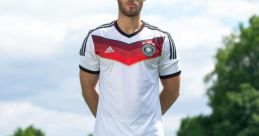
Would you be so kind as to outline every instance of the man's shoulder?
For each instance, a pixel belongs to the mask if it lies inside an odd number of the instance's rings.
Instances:
[[[98,26],[94,28],[89,31],[90,34],[94,33],[98,33],[100,31],[105,30],[113,26],[114,26],[114,21],[111,22],[107,23],[106,23]]]
[[[146,22],[145,23],[145,27],[150,30],[153,31],[157,31],[155,32],[159,33],[163,35],[167,35],[166,36],[170,35],[170,33],[162,29],[161,29],[158,27],[154,25],[150,24]]]

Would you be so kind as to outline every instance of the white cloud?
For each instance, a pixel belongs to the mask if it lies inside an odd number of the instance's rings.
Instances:
[[[259,2],[256,0],[227,0],[229,1],[221,0],[214,1],[212,0],[180,0],[182,1],[173,0],[167,1],[169,0],[162,0],[158,1],[154,0],[149,0],[145,3],[149,7],[155,7],[161,11],[166,11],[170,10],[172,13],[176,12],[180,14],[184,12],[185,13],[189,13],[184,16],[195,15],[200,15],[198,16],[204,15],[210,17],[219,18],[223,18],[233,20],[243,21],[247,19],[249,17],[254,14],[258,14],[259,12]]]
[[[211,1],[206,5],[207,9],[207,12],[204,13],[205,15],[214,17],[215,18],[224,18],[230,20],[236,20],[243,21],[248,19],[251,15],[259,13],[259,3],[258,1],[248,0],[229,0],[227,1],[223,0],[220,0],[216,1]]]
[[[91,0],[58,0],[54,1],[48,0],[26,0],[22,1],[16,0],[9,0],[7,1],[0,1],[0,10],[2,14],[9,14],[28,15],[33,16],[39,18],[51,18],[55,20],[56,17],[58,21],[60,18],[64,19],[64,17],[71,17],[71,15],[75,16],[76,17],[88,14],[93,14],[96,10],[97,12],[101,11],[106,10],[110,8],[112,9],[117,6],[117,5],[116,1],[110,0],[95,1]]]
[[[66,136],[79,135],[77,136],[83,135],[81,136],[86,135],[91,132],[92,132],[94,122],[94,118],[88,115],[66,113],[57,111],[53,111],[37,107],[29,103],[23,102],[0,102],[0,135],[8,135],[12,134],[17,127],[23,127],[21,128],[27,127],[27,126],[32,124],[37,128],[41,129],[46,135],[51,136],[60,136],[58,135]]]
[[[66,29],[64,25],[65,24],[51,24],[38,20],[16,16],[0,16],[1,20],[1,24],[0,29],[1,32],[0,37],[0,48],[2,53],[7,53],[10,55],[36,56],[40,55],[44,55],[48,56],[50,54],[55,50],[56,50],[62,46],[62,43],[64,39],[66,33]]]
[[[216,20],[208,18],[198,17],[185,17],[187,18],[183,18],[176,21],[169,22],[172,26],[170,30],[172,30],[175,38],[176,43],[178,40],[178,48],[183,49],[197,48],[201,48],[209,46],[213,48],[218,47],[220,44],[222,36],[229,34],[231,29],[222,25]]]
[[[163,125],[165,133],[166,136],[176,136],[176,133],[179,128],[181,123],[181,119],[187,115],[178,115],[172,114],[170,115],[165,115],[163,118]]]
[[[23,16],[18,16],[8,15],[0,16],[1,21],[0,30],[1,31],[0,38],[0,50],[1,54],[7,54],[12,56],[21,57],[47,57],[53,55],[58,52],[64,47],[64,43],[67,39],[65,38],[75,37],[83,41],[84,36],[86,35],[88,30],[94,27],[97,27],[96,22],[105,23],[109,21],[113,18],[111,14],[101,14],[94,16],[88,16],[92,20],[82,19],[69,20],[66,22],[49,22],[46,20],[40,20],[40,19]],[[80,45],[77,46],[79,49]]]
[[[193,59],[189,60],[182,60],[182,87],[181,85],[182,93],[182,97],[188,101],[192,101],[192,99],[194,99],[205,96],[206,92],[206,88],[205,86],[204,79],[206,75],[213,71],[214,66],[213,62],[211,58],[207,58],[197,57],[193,56]]]
[[[221,41],[222,37],[227,35],[231,32],[232,28],[230,28],[221,24],[220,20],[210,18],[206,17],[201,17],[197,16],[191,17],[184,17],[174,20],[175,19],[170,20],[165,17],[157,16],[150,15],[152,16],[146,16],[145,19],[155,25],[160,26],[160,28],[171,33],[174,40],[175,40],[177,48],[180,49],[188,49],[201,48],[209,46],[213,48],[218,47],[221,45]]]
[[[115,16],[109,12],[103,12],[110,7],[115,10],[116,1],[112,2],[109,0],[96,1],[86,0],[80,0],[72,1],[68,0],[62,1],[49,1],[41,0],[37,1],[29,0],[23,1],[11,0],[9,1],[0,1],[0,32],[1,30],[0,39],[0,53],[2,54],[19,57],[46,57],[53,56],[62,49],[67,38],[75,37],[83,41],[84,37],[89,29],[97,26],[97,24],[106,23],[111,20]]]
[[[165,0],[146,0],[146,4],[149,5],[150,3],[150,6],[155,7],[159,9],[160,8],[164,8],[168,7],[169,9],[171,6],[172,11],[173,10],[178,7],[181,7],[181,9],[188,8],[186,7],[193,6],[191,7],[196,6],[204,5],[209,2],[206,0],[180,0],[182,1],[176,0],[169,0],[171,1]]]

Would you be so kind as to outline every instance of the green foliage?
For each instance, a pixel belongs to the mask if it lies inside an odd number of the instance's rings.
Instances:
[[[13,135],[10,136],[45,136],[45,134],[39,129],[34,128],[33,125],[30,125],[30,126],[24,129],[24,130],[20,128],[19,128],[16,130],[15,131]],[[86,135],[89,136],[93,136],[93,134],[89,133],[91,134]]]
[[[254,136],[259,134],[259,128],[258,130],[259,122],[259,107],[258,109],[259,103],[259,91],[254,88],[249,84],[247,83],[248,84],[244,84],[240,85],[240,92],[228,92],[227,97],[228,105],[226,105],[226,110],[229,111],[237,111],[239,112],[234,112],[230,114],[225,115],[231,124],[233,128],[233,132],[237,130],[236,136]]]
[[[180,127],[181,129],[182,130],[178,132],[178,136],[209,136],[211,135],[209,130],[210,130],[211,125],[209,124],[211,123],[210,118],[209,118],[206,116],[198,116],[196,117],[188,117],[182,120],[182,123]]]
[[[12,136],[45,136],[45,135],[41,130],[34,128],[32,125],[28,127],[23,130],[24,129],[19,128],[16,130]]]
[[[239,27],[239,34],[232,34],[224,39],[225,47],[218,50],[216,57],[216,62],[214,70],[204,80],[212,84],[207,93],[209,97],[209,103],[212,109],[212,114],[207,116],[202,116],[202,115],[195,117],[183,119],[180,129],[178,132],[178,136],[246,136],[255,136],[259,135],[259,85],[259,16],[252,16],[249,21],[249,26],[245,27],[241,24]]]
[[[229,91],[239,91],[239,84],[250,82],[249,83],[256,88],[259,88],[259,56],[259,17],[254,16],[250,20],[250,25],[247,29],[240,25],[240,35],[238,36],[233,34],[225,39],[225,48],[219,49],[215,59],[217,60],[213,74],[209,75],[208,81],[211,81],[213,75],[218,79],[214,81],[212,87],[209,89],[208,94],[210,98],[210,103],[215,113],[216,112],[221,112],[225,109],[220,106],[225,104],[226,92]]]

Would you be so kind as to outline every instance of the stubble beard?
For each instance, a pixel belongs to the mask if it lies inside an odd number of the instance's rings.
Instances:
[[[137,9],[133,10],[131,10],[127,11],[126,8],[124,8],[122,3],[118,0],[118,4],[120,12],[124,15],[128,17],[134,17],[139,15],[141,11],[143,4],[144,3],[140,3],[139,7]]]

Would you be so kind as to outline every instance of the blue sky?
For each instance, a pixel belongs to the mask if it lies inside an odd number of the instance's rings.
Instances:
[[[115,0],[104,0],[100,1],[82,0],[57,0],[53,1],[47,0],[1,0],[0,3],[0,118],[0,135],[5,136],[11,134],[18,127],[25,127],[32,124],[41,129],[49,136],[83,136],[92,131],[94,123],[94,119],[84,102],[81,93],[78,76],[78,68],[79,58],[78,53],[83,40],[89,29],[116,19],[117,15],[117,4]],[[171,33],[176,45],[181,58],[182,71],[182,80],[181,95],[177,101],[169,111],[163,118],[163,125],[167,136],[175,136],[176,131],[179,127],[181,118],[201,114],[208,114],[211,112],[207,104],[206,90],[207,86],[203,82],[204,76],[212,70],[214,66],[214,56],[218,48],[222,46],[222,38],[232,32],[237,30],[237,27],[240,22],[246,23],[249,17],[255,14],[259,15],[259,1],[255,0],[183,0],[179,1],[173,0],[147,0],[144,5],[142,14],[143,20],[157,26]]]

